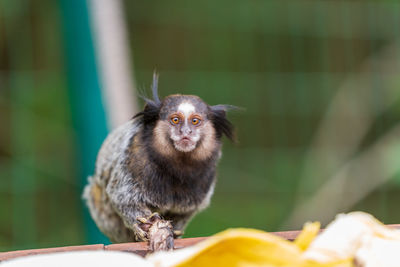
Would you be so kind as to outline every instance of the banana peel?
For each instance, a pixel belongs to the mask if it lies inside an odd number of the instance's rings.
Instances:
[[[194,266],[222,266],[286,266],[301,260],[301,250],[291,242],[277,236],[262,231],[250,229],[229,229],[213,236],[210,238],[192,247],[187,248],[169,253],[160,252],[149,257],[150,261],[154,262],[156,266],[174,266],[179,267]]]
[[[304,250],[308,247],[319,231],[320,223],[307,223],[302,232],[294,242],[291,242],[278,236],[262,231],[251,229],[230,229],[222,232],[192,247],[187,248],[170,253],[162,252],[153,255],[148,258],[155,266],[164,267],[190,267],[205,266],[209,267],[214,266],[226,267],[238,266],[245,267],[262,266],[271,267],[275,266],[312,267],[348,267],[353,266],[352,258],[335,260],[328,262],[319,263],[311,259],[305,259],[302,255]]]
[[[301,252],[299,248],[288,241],[276,236],[261,231],[248,229],[238,229],[234,230],[228,230],[219,234],[209,242],[203,244],[204,248],[188,259],[175,266],[177,267],[196,266],[205,266],[210,265],[210,262],[216,266],[288,266],[301,261]]]
[[[311,243],[315,238],[317,236],[320,229],[320,223],[318,222],[308,222],[304,225],[303,229],[297,237],[294,242],[295,246],[296,245],[303,251],[307,249]]]
[[[358,266],[370,267],[381,266],[400,266],[399,262],[400,260],[399,254],[400,250],[400,231],[387,227],[371,215],[363,212],[352,212],[348,214],[339,214],[334,221],[329,224],[324,232],[315,238],[303,254],[303,258],[322,263],[328,263],[337,260],[345,260],[353,257]]]
[[[371,215],[363,212],[353,212],[348,214],[339,214],[334,221],[330,223],[323,232],[319,234],[320,226],[318,222],[306,223],[295,241],[291,242],[269,233],[251,229],[229,229],[191,247],[167,253],[163,252],[152,255],[147,259],[157,267],[190,267],[203,266],[207,267],[216,266],[224,267],[229,266],[251,267],[255,266],[316,267],[345,267],[358,266],[368,267],[383,266],[400,266],[400,258],[399,254],[400,248],[400,231],[388,228]]]

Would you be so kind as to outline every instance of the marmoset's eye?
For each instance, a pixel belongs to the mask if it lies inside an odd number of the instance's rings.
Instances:
[[[180,120],[179,117],[172,117],[171,120],[172,123],[175,124],[179,124]]]
[[[192,120],[192,124],[195,125],[199,124],[201,120],[197,118],[193,118]]]

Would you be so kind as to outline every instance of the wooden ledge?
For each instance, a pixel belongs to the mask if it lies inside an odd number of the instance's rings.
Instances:
[[[99,244],[92,245],[72,246],[51,248],[22,250],[6,252],[0,252],[0,262],[6,260],[24,256],[59,252],[76,251],[100,250],[121,251],[134,253],[139,255],[144,256],[148,253],[148,244],[145,242],[137,242],[135,243],[124,243],[107,245]],[[195,238],[191,238],[175,239],[175,248],[177,249],[187,247],[195,244],[201,241],[206,239],[208,237],[199,237]],[[301,231],[285,231],[283,232],[271,232],[271,233],[291,241],[295,239],[300,232]],[[394,224],[392,225],[387,225],[391,228],[400,229],[400,224]]]
[[[144,256],[149,252],[149,248],[147,243],[145,242],[137,242],[135,243],[124,243],[107,245],[103,248],[106,250],[118,251],[131,252],[139,255]],[[196,237],[198,238],[193,238],[175,239],[174,242],[174,249],[178,249],[190,246],[195,244],[201,241],[206,239],[206,237]],[[1,258],[1,253],[0,256]]]

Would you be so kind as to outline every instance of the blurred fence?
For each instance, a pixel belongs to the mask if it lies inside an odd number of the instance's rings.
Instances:
[[[124,1],[137,84],[142,91],[147,90],[153,69],[160,71],[160,94],[183,93],[199,95],[211,104],[227,103],[244,107],[246,111],[229,114],[237,129],[239,144],[233,145],[225,141],[224,154],[219,169],[219,180],[211,207],[194,219],[186,231],[186,236],[208,235],[229,227],[254,227],[271,231],[299,227],[307,219],[330,220],[335,213],[355,209],[371,212],[387,223],[399,223],[400,217],[396,209],[399,200],[400,137],[398,133],[400,81],[400,3],[396,1],[205,1],[190,2],[174,0],[160,1]],[[69,103],[61,20],[62,5],[53,1],[9,1],[0,2],[0,111],[0,249],[82,244],[85,240],[82,218],[75,138],[77,134],[73,126]]]

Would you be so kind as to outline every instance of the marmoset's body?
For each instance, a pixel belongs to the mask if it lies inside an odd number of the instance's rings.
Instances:
[[[221,138],[223,134],[232,139],[232,125],[226,118],[226,110],[230,107],[225,105],[209,106],[197,96],[179,95],[171,95],[160,101],[157,91],[157,76],[153,81],[153,100],[147,99],[145,108],[130,121],[116,129],[107,137],[100,150],[97,158],[95,172],[85,189],[84,195],[92,216],[100,230],[114,242],[148,241],[151,226],[156,222],[165,221],[164,227],[171,228],[178,236],[189,220],[195,213],[207,207],[214,190],[216,178],[216,166],[221,154]]]

